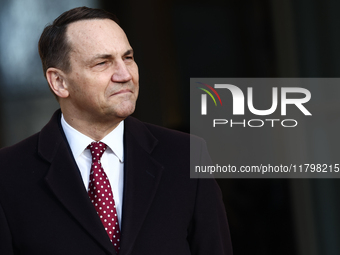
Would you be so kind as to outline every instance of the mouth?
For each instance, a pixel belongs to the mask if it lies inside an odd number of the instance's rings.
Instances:
[[[123,89],[119,91],[112,94],[111,96],[123,94],[130,93],[131,93],[133,92],[129,89]]]

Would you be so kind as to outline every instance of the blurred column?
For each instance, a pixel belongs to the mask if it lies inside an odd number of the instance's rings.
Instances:
[[[59,106],[49,89],[43,74],[37,46],[40,35],[46,25],[51,22],[63,12],[69,9],[80,6],[98,7],[98,2],[94,0],[60,0],[56,1],[48,0],[0,0],[0,56],[1,116],[1,146],[7,146],[17,142],[40,130],[47,122],[53,113]]]
[[[340,37],[338,30],[340,21],[339,17],[340,3],[335,0],[308,0],[284,1],[272,0],[272,8],[277,51],[278,72],[281,77],[338,77],[340,73],[340,54],[338,48]],[[334,255],[340,253],[340,247],[338,241],[340,234],[338,226],[340,219],[339,197],[340,193],[339,179],[329,180],[321,179],[305,180],[291,180],[291,189],[293,200],[293,212],[295,219],[298,251],[300,255],[319,255],[323,254]],[[340,93],[340,87],[329,93],[326,87],[317,94],[312,95],[312,99],[318,101],[319,107],[333,109],[324,116],[325,123],[311,122],[302,135],[309,138],[301,146],[302,158],[308,163],[327,157],[336,164],[339,156],[332,153],[338,147],[337,137],[333,137],[322,129],[326,125],[330,126],[340,117],[338,97]],[[320,148],[328,148],[326,151]],[[320,160],[320,164],[325,163]]]

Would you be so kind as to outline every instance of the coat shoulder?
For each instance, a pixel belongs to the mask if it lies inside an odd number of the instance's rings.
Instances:
[[[177,146],[180,144],[190,146],[190,144],[198,144],[202,143],[205,144],[205,141],[201,138],[194,135],[175,130],[152,124],[144,122],[132,117],[126,119],[128,127],[133,127],[132,129],[133,131],[132,133],[139,138],[142,136],[142,133],[148,133],[160,143],[165,143],[169,146],[173,144]],[[127,130],[131,130],[130,128]]]

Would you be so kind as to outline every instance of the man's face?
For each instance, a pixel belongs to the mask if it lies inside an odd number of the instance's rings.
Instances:
[[[132,49],[124,32],[114,21],[107,19],[94,20],[85,20],[72,23],[68,26],[66,34],[69,43],[71,47],[70,58],[71,71],[63,76],[69,92],[67,107],[67,111],[77,118],[82,118],[93,122],[98,121],[111,121],[121,120],[133,113],[138,95],[138,67],[134,60]]]

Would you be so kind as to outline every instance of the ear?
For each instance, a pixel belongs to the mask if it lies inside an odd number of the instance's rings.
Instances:
[[[62,77],[64,77],[64,73],[60,69],[54,68],[50,67],[52,68],[48,68],[46,72],[46,77],[50,87],[55,94],[59,97],[61,98],[65,98],[69,96],[69,93],[67,85],[65,79]]]

